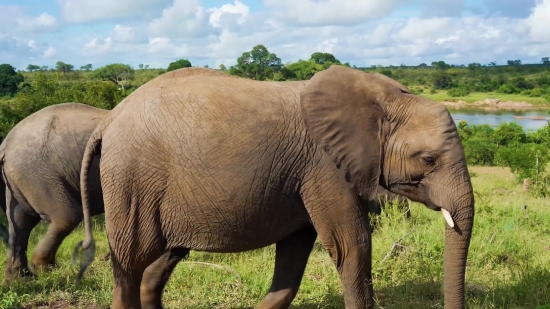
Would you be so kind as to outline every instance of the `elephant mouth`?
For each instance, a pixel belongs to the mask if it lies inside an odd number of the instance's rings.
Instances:
[[[452,228],[454,227],[454,221],[449,211],[442,207],[433,203],[428,197],[428,189],[420,182],[403,182],[401,183],[396,183],[388,185],[387,190],[393,193],[401,195],[406,197],[413,201],[422,203],[428,208],[435,211],[441,211],[444,218],[448,225]]]

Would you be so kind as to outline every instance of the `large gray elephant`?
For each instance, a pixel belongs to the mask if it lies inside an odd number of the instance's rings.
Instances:
[[[369,73],[341,66],[333,66],[314,75],[308,82],[270,82],[249,80],[202,68],[187,68],[165,73],[146,83],[122,101],[98,126],[90,138],[83,160],[81,180],[85,230],[85,240],[74,249],[84,248],[79,279],[91,260],[94,244],[88,211],[88,170],[93,159],[100,155],[100,174],[105,205],[106,231],[110,248],[114,279],[112,309],[161,308],[161,295],[171,273],[179,261],[187,256],[191,250],[226,253],[246,251],[276,244],[275,270],[270,290],[257,308],[288,308],[298,291],[310,253],[317,236],[332,259],[340,276],[346,308],[374,308],[371,268],[371,236],[366,217],[367,212],[358,199],[374,200],[379,184],[390,191],[422,203],[436,211],[442,211],[445,222],[444,296],[445,308],[464,309],[464,278],[474,214],[474,198],[462,146],[454,122],[445,106],[409,92],[403,85],[381,74]]]
[[[85,148],[89,137],[97,125],[109,111],[78,103],[64,103],[46,107],[32,114],[21,121],[10,131],[0,146],[0,160],[2,175],[0,187],[3,194],[0,204],[8,219],[9,238],[7,260],[5,267],[5,278],[9,281],[14,275],[29,276],[36,275],[36,270],[31,271],[28,266],[27,255],[28,240],[32,230],[42,219],[50,223],[46,234],[35,248],[32,257],[32,268],[56,265],[55,255],[64,238],[83,220],[80,190],[80,169]],[[91,205],[87,210],[90,215],[103,214],[103,203],[99,181],[99,161],[96,160],[90,174]]]

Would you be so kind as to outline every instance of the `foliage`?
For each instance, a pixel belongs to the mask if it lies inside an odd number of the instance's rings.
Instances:
[[[467,96],[470,92],[470,90],[468,88],[464,87],[453,87],[455,88],[450,88],[447,92],[448,95],[452,97],[462,97]]]
[[[29,91],[21,92],[17,93],[13,101],[0,104],[0,136],[2,140],[16,123],[22,120],[31,114],[47,106],[68,102],[78,102],[105,109],[111,109],[119,103],[124,98],[124,94],[113,83],[107,82],[80,82],[62,83],[58,75],[48,76],[42,73],[36,76]]]
[[[253,47],[251,51],[242,53],[241,57],[237,58],[237,65],[230,67],[230,74],[257,80],[273,80],[275,73],[281,71],[283,67],[281,60],[274,53],[270,53],[266,47],[260,44]]]
[[[86,71],[91,71],[92,69],[92,64],[87,64],[85,65],[80,67],[81,70]]]
[[[17,92],[19,88],[19,84],[24,81],[24,77],[21,73],[17,73],[14,67],[8,64],[0,64],[0,97],[5,96],[12,96]]]
[[[56,64],[55,68],[58,72],[62,72],[64,75],[74,70],[74,65],[65,63],[61,61],[57,61]]]
[[[171,71],[178,69],[190,67],[192,67],[192,65],[190,61],[186,59],[180,59],[170,63],[166,71],[168,72]]]
[[[91,77],[97,79],[103,80],[110,81],[121,87],[124,92],[135,77],[135,70],[131,66],[127,64],[117,63],[113,63],[97,69],[93,72]]]
[[[286,75],[287,79],[307,80],[311,78],[314,74],[325,69],[323,65],[310,60],[310,61],[300,60],[291,64],[287,68],[287,73]]]
[[[457,126],[459,135],[462,141],[468,165],[500,166],[510,168],[510,171],[516,175],[518,181],[522,181],[526,178],[531,179],[534,194],[538,196],[546,196],[548,179],[545,170],[547,165],[550,160],[550,125],[547,125],[534,132],[525,133],[522,127],[513,122],[509,123],[502,123],[495,129],[488,125],[469,125],[462,119]]]

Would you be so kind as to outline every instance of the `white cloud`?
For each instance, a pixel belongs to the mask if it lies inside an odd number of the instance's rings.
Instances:
[[[161,17],[151,21],[148,26],[149,34],[154,37],[186,37],[203,36],[208,34],[210,28],[207,13],[201,5],[201,0],[174,0],[172,6],[164,9]]]
[[[42,57],[46,58],[50,58],[56,55],[57,54],[57,50],[54,48],[50,46],[43,52]]]
[[[8,35],[4,34],[0,34],[0,55],[3,57],[7,57],[11,58],[15,56],[29,59],[42,58],[48,58],[56,54],[55,48],[46,43],[37,43],[36,41],[32,40],[23,39]]]
[[[210,14],[209,23],[214,27],[221,28],[220,21],[221,17],[225,14],[240,15],[236,22],[241,25],[245,20],[245,18],[249,13],[249,8],[240,1],[236,0],[234,5],[229,4],[225,4],[218,8],[211,8],[206,11]]]
[[[112,30],[109,36],[114,42],[126,44],[142,44],[148,42],[148,38],[144,33],[144,29],[128,26],[117,24]]]
[[[54,60],[61,60],[79,66],[90,62],[96,67],[115,62],[127,63],[135,66],[140,63],[148,64],[152,67],[165,67],[172,61],[182,58],[188,59],[195,65],[216,67],[222,63],[227,66],[235,64],[237,58],[257,44],[262,44],[282,59],[283,63],[309,58],[314,51],[330,52],[343,62],[359,66],[368,66],[374,64],[415,64],[443,60],[453,63],[487,62],[494,61],[502,63],[509,59],[520,59],[524,62],[540,61],[540,57],[550,56],[550,33],[549,28],[550,0],[524,0],[532,3],[528,14],[510,18],[514,0],[502,0],[504,13],[461,17],[471,3],[464,0],[423,0],[420,8],[406,5],[409,0],[264,0],[264,9],[258,12],[248,7],[252,0],[226,0],[211,8],[205,0],[95,0],[56,0],[62,9],[62,17],[45,12],[40,15],[30,16],[19,6],[0,6],[0,57],[22,68],[43,58],[41,65],[53,65]],[[84,23],[70,32],[66,21]],[[40,33],[55,30],[60,32],[46,36]]]
[[[544,0],[538,2],[536,6],[532,11],[530,16],[526,19],[526,23],[530,28],[530,35],[533,40],[537,42],[550,42],[550,0]]]
[[[46,12],[45,12],[37,17],[33,17],[25,16],[18,18],[16,20],[21,30],[28,32],[34,32],[49,31],[57,28],[58,24],[56,18]]]
[[[325,0],[321,1],[307,0],[264,0],[264,4],[268,10],[273,10],[275,16],[292,24],[317,26],[320,25],[332,25],[355,24],[359,22],[363,22],[379,19],[390,14],[397,5],[407,1],[401,0]]]
[[[4,6],[0,5],[0,33],[23,34],[39,33],[51,31],[57,29],[59,25],[55,17],[46,12],[41,13],[39,16],[32,16],[26,15],[24,10],[21,7],[13,5],[9,6]]]
[[[168,3],[168,0],[82,0],[57,0],[57,2],[61,8],[63,16],[66,21],[75,23],[86,22],[109,19],[117,19],[143,16]]]

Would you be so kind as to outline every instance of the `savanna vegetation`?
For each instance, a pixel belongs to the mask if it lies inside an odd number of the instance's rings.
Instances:
[[[507,308],[514,309],[549,308],[550,300],[550,208],[547,203],[549,175],[550,126],[546,126],[534,132],[526,132],[516,123],[505,123],[495,128],[488,125],[471,125],[462,121],[457,124],[463,142],[476,196],[476,217],[466,276],[468,308],[479,309]],[[360,68],[342,62],[330,53],[314,52],[309,59],[286,64],[263,45],[257,45],[237,59],[236,65],[229,67],[222,65],[217,69],[236,75],[257,80],[305,80],[333,64],[350,66],[360,70],[382,73],[401,82],[414,92],[438,100],[452,98],[472,101],[482,97],[512,98],[538,104],[550,103],[550,59],[546,57],[538,64],[522,64],[520,60],[511,60],[505,65],[472,63],[467,65],[453,65],[440,61],[427,64]],[[373,235],[373,269],[377,308],[442,308],[443,252],[442,215],[414,202],[409,220],[402,211],[388,203],[381,215],[371,217],[378,223]],[[58,61],[53,68],[40,64],[30,64],[25,71],[18,71],[9,64],[0,64],[0,136],[1,140],[17,122],[43,107],[64,102],[79,102],[110,110],[138,87],[160,74],[193,65],[186,58],[167,63],[167,68],[150,68],[146,63],[134,68],[128,64],[116,63],[93,69],[92,63],[79,66]],[[253,308],[261,299],[269,287],[274,265],[274,245],[262,249],[236,254],[216,254],[193,252],[188,260],[179,264],[171,278],[165,293],[165,308]],[[112,280],[103,216],[94,217],[94,233],[97,243],[96,259],[86,273],[81,287],[75,285],[77,266],[71,263],[72,250],[84,235],[82,225],[69,235],[58,251],[59,268],[40,274],[37,280],[24,280],[0,286],[0,309],[15,308],[47,308],[53,304],[59,308],[106,308],[110,305]],[[340,283],[335,269],[326,251],[317,243],[309,261],[299,293],[293,304],[294,308],[343,308]],[[32,233],[28,251],[32,251],[47,227],[44,221]],[[6,246],[0,245],[0,268],[5,264]],[[524,190],[522,184],[525,178],[530,179],[530,189]],[[0,221],[7,223],[3,214]]]

